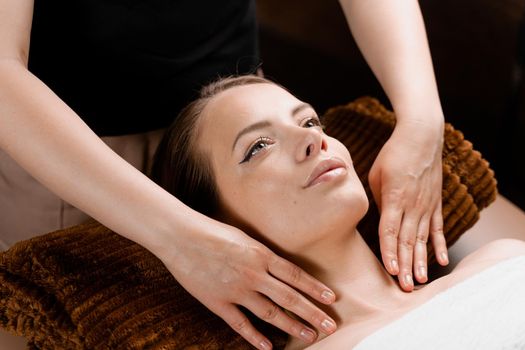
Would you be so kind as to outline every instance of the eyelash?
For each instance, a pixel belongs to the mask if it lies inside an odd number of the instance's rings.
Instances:
[[[316,124],[312,127],[320,127],[323,131],[325,128],[324,124],[322,124],[319,118],[315,117],[307,117],[303,119],[302,119],[300,123],[300,126],[302,123],[302,125],[306,124],[306,122],[310,121],[314,121],[315,123]],[[303,124],[304,121],[306,121],[305,123]]]
[[[250,161],[252,157],[258,154],[261,150],[256,151],[256,147],[264,143],[269,145],[274,143],[270,138],[264,137],[259,137],[249,148],[243,159],[240,164]],[[324,126],[317,117],[308,117],[301,120],[300,125],[304,126],[307,122],[314,121],[315,125],[309,127],[318,127],[324,130]]]
[[[250,161],[251,158],[257,154],[260,150],[256,152],[256,147],[264,143],[268,144],[272,144],[273,142],[270,138],[264,137],[259,137],[249,148],[243,159],[240,163],[241,164]]]

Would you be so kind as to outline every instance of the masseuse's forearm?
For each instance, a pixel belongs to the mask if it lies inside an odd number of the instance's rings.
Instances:
[[[339,0],[353,35],[366,60],[385,91],[391,102],[399,121],[410,120],[422,121],[439,127],[443,122],[443,115],[437,89],[425,28],[418,1],[414,0]]]
[[[14,59],[0,59],[0,147],[4,150],[39,181],[59,196],[117,232],[155,252],[156,247],[162,247],[162,237],[169,234],[173,235],[185,231],[176,225],[181,225],[188,220],[182,220],[182,215],[197,215],[179,201],[158,186],[112,151],[79,117],[44,84],[26,69],[24,62]]]

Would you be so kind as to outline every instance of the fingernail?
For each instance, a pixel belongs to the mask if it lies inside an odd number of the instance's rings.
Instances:
[[[425,266],[420,266],[419,269],[420,276],[424,278],[426,277],[426,270]]]
[[[300,333],[300,337],[304,340],[311,343],[312,342],[315,340],[316,336],[316,335],[312,330],[305,328],[303,329],[302,329]]]
[[[448,257],[446,252],[442,252],[441,254],[441,258],[443,262],[444,263],[448,263]]]
[[[335,322],[329,319],[325,319],[321,324],[322,329],[330,333],[334,331],[335,331],[336,327]]]
[[[321,295],[321,299],[327,302],[331,302],[334,301],[335,297],[334,293],[328,290],[324,290]]]
[[[391,268],[394,273],[397,271],[398,271],[398,266],[397,261],[396,259],[392,259],[391,262]]]
[[[260,345],[262,349],[267,350],[271,350],[272,348],[272,346],[270,342],[266,340],[264,340],[260,342]]]
[[[405,277],[405,281],[406,285],[411,286],[413,283],[412,276],[410,274],[406,274]]]

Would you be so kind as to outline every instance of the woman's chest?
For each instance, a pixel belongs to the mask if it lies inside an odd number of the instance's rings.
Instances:
[[[403,306],[396,310],[387,310],[371,318],[358,322],[352,321],[352,314],[347,318],[351,321],[339,328],[337,332],[332,335],[321,340],[317,343],[307,348],[309,350],[348,349],[353,347],[372,334],[398,320],[411,311],[423,305],[430,300],[437,294],[447,289],[457,278],[453,278],[449,275],[439,279],[428,285],[423,285],[418,289],[407,295],[406,301]]]
[[[355,347],[359,349],[414,349],[419,348],[436,349],[453,347],[462,342],[466,345],[460,348],[476,348],[483,344],[494,344],[486,348],[500,348],[498,344],[510,344],[509,348],[525,348],[525,300],[523,296],[525,292],[525,257],[519,257],[495,265],[493,261],[474,261],[433,282],[427,287],[420,290],[419,300],[405,310],[384,315],[360,324],[349,325],[341,328],[337,332],[309,348],[313,350],[326,349],[347,349]]]

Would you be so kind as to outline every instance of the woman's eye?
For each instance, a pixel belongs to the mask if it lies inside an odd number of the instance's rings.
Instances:
[[[241,162],[239,163],[243,163],[249,161],[252,157],[256,155],[261,151],[262,151],[271,144],[271,140],[261,137],[251,146]]]
[[[323,126],[318,118],[310,117],[308,117],[301,123],[303,128],[304,127],[310,128],[313,127],[319,127],[323,128]]]

